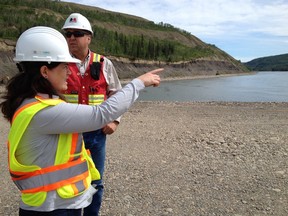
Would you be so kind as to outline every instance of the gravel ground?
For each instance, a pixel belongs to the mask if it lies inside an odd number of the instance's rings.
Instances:
[[[108,137],[106,170],[105,179],[105,192],[101,215],[106,216],[178,215],[183,216],[215,215],[232,216],[258,216],[267,215],[288,216],[288,210],[288,119],[288,103],[242,103],[200,102],[183,103],[171,102],[137,102],[123,117],[120,125],[116,133]],[[1,118],[0,130],[2,139],[1,148],[1,164],[0,215],[17,215],[18,208],[19,194],[8,175],[6,142],[9,125]]]

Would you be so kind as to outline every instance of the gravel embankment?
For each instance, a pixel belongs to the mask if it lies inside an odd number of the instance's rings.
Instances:
[[[114,216],[171,215],[188,216],[211,215],[236,216],[265,215],[288,216],[288,208],[288,103],[244,103],[198,102],[185,103],[165,102],[137,102],[123,117],[120,125],[116,133],[108,137],[107,156],[107,165],[105,179],[106,190],[102,210],[102,216]],[[0,129],[2,139],[1,146],[1,172],[0,215],[17,215],[19,195],[8,175],[6,142],[9,125],[5,122],[2,117]]]

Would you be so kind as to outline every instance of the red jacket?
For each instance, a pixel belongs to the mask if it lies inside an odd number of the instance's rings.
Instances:
[[[93,79],[90,73],[90,67],[93,62],[100,62],[100,57],[104,58],[96,53],[90,52],[90,60],[86,70],[84,76],[81,75],[76,63],[70,63],[69,68],[71,72],[67,80],[68,84],[68,89],[64,92],[67,102],[73,103],[84,104],[96,105],[100,104],[107,99],[107,89],[108,85],[105,79],[103,72],[103,66],[102,62],[99,76],[99,80]]]

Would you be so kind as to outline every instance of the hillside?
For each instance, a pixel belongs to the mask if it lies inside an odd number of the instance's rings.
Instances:
[[[288,54],[281,54],[283,55],[279,55],[264,57],[255,59],[250,61],[244,64],[253,71],[288,71]]]
[[[35,0],[1,0],[0,5],[0,81],[4,82],[15,73],[15,66],[12,60],[15,43],[20,34],[27,29],[33,26],[41,25],[53,27],[60,31],[65,20],[72,12],[79,12],[86,16],[90,21],[94,32],[91,49],[110,58],[115,65],[121,79],[127,79],[159,66],[165,67],[166,71],[165,76],[170,77],[205,75],[226,74],[248,72],[246,66],[215,46],[216,45],[207,44],[191,34],[166,23],[155,23],[140,17],[104,10],[100,8],[65,2],[46,0],[39,1]]]

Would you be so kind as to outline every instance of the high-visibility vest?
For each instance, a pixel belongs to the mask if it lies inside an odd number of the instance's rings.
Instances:
[[[18,162],[15,153],[19,143],[26,129],[34,115],[39,111],[49,106],[53,106],[63,102],[65,102],[59,99],[42,99],[37,96],[35,101],[25,105],[17,110],[13,117],[12,123],[8,137],[9,167],[10,174],[13,181],[21,192],[23,202],[28,205],[33,206],[38,206],[42,205],[46,198],[48,191],[56,190],[58,194],[61,198],[72,198],[85,192],[90,185],[92,180],[96,180],[100,179],[100,175],[87,151],[84,146],[82,138],[78,133],[64,134],[60,134],[54,163],[45,167],[40,167],[36,165],[25,165]]]
[[[67,102],[72,103],[82,104],[97,105],[101,104],[105,100],[107,99],[107,89],[108,85],[104,76],[103,69],[103,64],[101,60],[102,56],[96,53],[90,52],[91,57],[90,58],[89,64],[83,76],[80,73],[76,63],[71,63],[68,65],[71,72],[67,79],[68,87],[63,93]],[[99,77],[96,81],[91,75],[91,64],[99,62],[101,67],[99,73]]]

